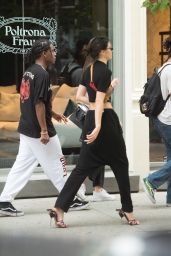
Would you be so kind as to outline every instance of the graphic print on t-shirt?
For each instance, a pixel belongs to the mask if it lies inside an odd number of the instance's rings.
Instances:
[[[22,82],[20,88],[20,92],[21,102],[24,103],[24,101],[28,99],[30,95],[30,83],[29,79],[25,80],[23,77]]]

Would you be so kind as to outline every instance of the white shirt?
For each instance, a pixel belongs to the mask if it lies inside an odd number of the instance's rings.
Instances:
[[[163,98],[165,101],[169,93],[171,93],[171,66],[171,61],[167,61],[159,70],[159,72],[165,66],[166,66],[161,72],[160,76],[161,84],[161,89]],[[171,95],[170,97],[167,101],[165,106],[161,113],[158,115],[158,119],[163,123],[169,125],[171,125]],[[166,65],[169,64],[170,64],[170,65]]]

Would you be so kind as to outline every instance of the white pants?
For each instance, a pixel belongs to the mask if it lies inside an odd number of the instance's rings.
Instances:
[[[20,190],[25,186],[38,163],[40,164],[46,174],[60,193],[64,185],[66,180],[64,176],[66,175],[65,161],[64,157],[62,153],[61,146],[57,135],[51,137],[49,142],[45,145],[41,143],[39,138],[31,138],[27,136],[20,134],[20,140],[19,151],[14,164],[8,175],[6,183],[3,191],[0,197],[0,202],[11,202],[15,197]]]

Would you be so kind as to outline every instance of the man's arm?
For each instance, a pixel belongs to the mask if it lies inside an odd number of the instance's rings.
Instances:
[[[37,117],[41,130],[40,136],[41,134],[40,140],[43,144],[47,144],[49,141],[49,136],[48,134],[46,121],[45,114],[45,106],[43,102],[39,100],[37,104],[36,102],[35,108]]]

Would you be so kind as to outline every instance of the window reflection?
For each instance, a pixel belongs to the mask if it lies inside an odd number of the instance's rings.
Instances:
[[[60,74],[63,67],[74,59],[74,54],[76,50],[76,43],[80,40],[88,40],[94,36],[108,36],[108,0],[101,0],[99,6],[99,0],[85,0],[87,1],[78,0],[9,0],[11,1],[1,0],[1,15],[6,19],[14,17],[33,17],[41,20],[45,17],[55,19],[57,23],[56,37],[57,51],[57,58],[55,66],[51,67],[51,79],[55,82],[52,84],[58,84]],[[28,65],[28,58],[22,54],[16,54],[8,52],[4,53],[0,52],[1,67],[0,78],[0,94],[5,87],[5,93],[13,94],[19,86],[23,72]],[[18,120],[13,121],[3,120],[0,112],[0,159],[8,159],[8,160],[5,164],[13,165],[9,159],[15,159],[17,153],[18,147],[17,148],[19,136],[17,132],[17,126]],[[7,45],[11,44],[10,38],[4,35],[4,29],[2,30],[0,25],[0,42],[6,42]],[[24,28],[29,30],[34,28],[38,30],[41,29],[41,25],[24,24]],[[34,35],[27,35],[27,39],[34,40]],[[16,36],[15,43],[19,43],[19,37]],[[60,100],[60,107],[63,107],[64,102]],[[67,148],[63,148],[64,152],[70,152]],[[4,126],[9,128],[2,129],[2,122]],[[8,27],[8,34],[12,33]],[[65,102],[70,102],[68,98]],[[66,95],[66,92],[62,94],[60,95]],[[10,110],[10,103],[5,103],[9,105]],[[66,111],[66,107],[65,105],[64,111]],[[20,43],[22,44],[22,39]]]

